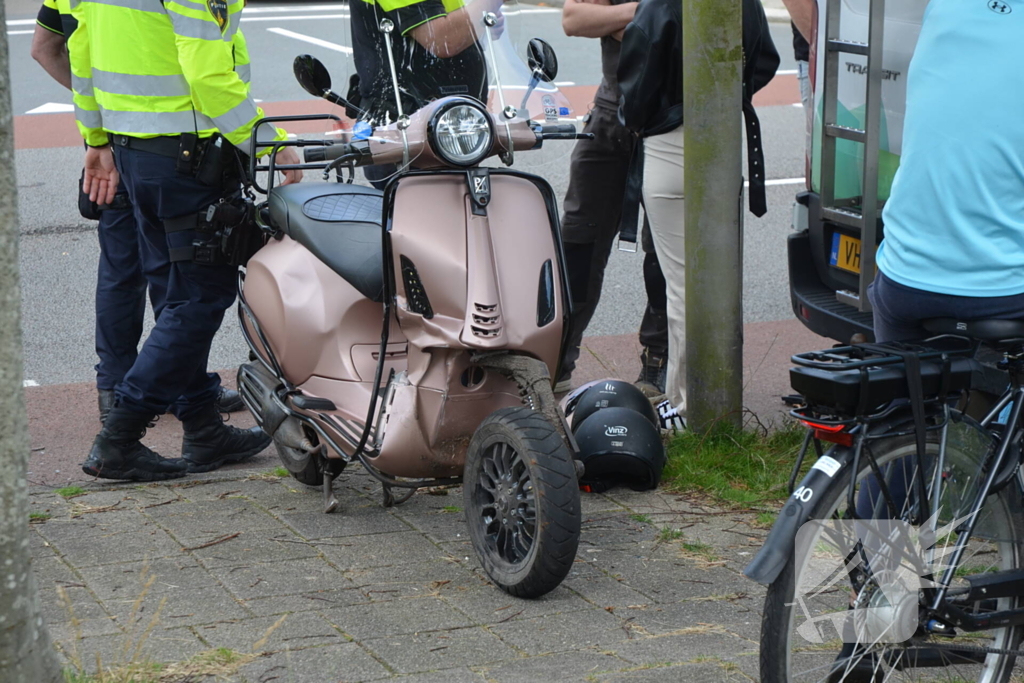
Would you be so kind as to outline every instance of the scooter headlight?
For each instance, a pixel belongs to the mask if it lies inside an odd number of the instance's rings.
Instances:
[[[429,128],[431,145],[435,153],[443,160],[455,166],[472,166],[477,164],[487,156],[492,146],[493,134],[491,119],[481,107],[468,101],[461,100],[440,108],[433,116]]]

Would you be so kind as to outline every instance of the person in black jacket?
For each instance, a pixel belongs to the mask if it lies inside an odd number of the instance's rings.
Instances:
[[[556,394],[569,390],[584,334],[599,304],[606,268],[618,231],[633,140],[630,132],[619,123],[617,111],[620,94],[616,78],[622,33],[633,17],[638,3],[630,0],[565,0],[561,23],[567,36],[600,39],[602,78],[591,108],[585,118],[585,133],[593,134],[593,140],[581,140],[575,147],[570,164],[568,189],[564,198],[562,228],[567,273],[573,302],[572,327],[555,387]],[[636,384],[649,398],[664,395],[668,340],[665,285],[648,230],[643,230],[642,242],[644,253],[643,270],[647,301],[639,331],[641,369]]]
[[[634,173],[642,173],[643,198],[657,253],[667,284],[667,306],[669,333],[669,352],[666,391],[668,398],[659,408],[663,421],[685,413],[685,269],[683,231],[683,167],[682,12],[679,0],[643,0],[624,34],[618,72],[621,94],[619,114],[623,124],[639,136],[643,147],[635,152]],[[780,61],[770,35],[764,10],[759,0],[743,0],[743,111],[747,125],[751,212],[759,216],[765,214],[764,168],[759,126],[750,98],[773,77]]]

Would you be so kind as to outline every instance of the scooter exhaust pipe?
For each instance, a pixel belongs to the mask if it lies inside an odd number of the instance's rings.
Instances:
[[[288,416],[276,401],[276,391],[282,385],[266,368],[257,363],[247,363],[240,366],[237,375],[237,387],[244,403],[264,432],[273,438]],[[293,447],[302,448],[297,442]]]

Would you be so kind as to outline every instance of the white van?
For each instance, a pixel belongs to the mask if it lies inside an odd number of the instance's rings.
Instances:
[[[789,237],[788,250],[791,298],[795,315],[813,332],[846,343],[858,332],[873,340],[871,313],[839,300],[837,292],[858,292],[862,250],[875,249],[884,229],[879,216],[875,242],[863,245],[859,230],[823,219],[821,203],[824,93],[826,19],[829,7],[840,8],[839,40],[867,44],[870,7],[879,5],[868,0],[818,0],[818,18],[816,34],[811,41],[811,73],[814,95],[814,124],[808,164],[808,190],[797,195],[794,211],[794,233]],[[904,121],[907,71],[917,40],[927,0],[891,0],[885,3],[880,125],[878,149],[878,197],[880,206],[888,198],[900,156]],[[835,51],[830,57],[839,60],[836,123],[849,129],[865,129],[867,57]],[[865,143],[841,139],[837,140],[834,185],[835,205],[859,210],[864,192],[862,186]]]

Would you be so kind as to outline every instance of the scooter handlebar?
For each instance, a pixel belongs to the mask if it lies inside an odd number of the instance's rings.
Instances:
[[[349,144],[345,143],[335,143],[335,144],[319,147],[308,147],[303,150],[304,161],[308,163],[331,161],[347,154],[352,151]]]
[[[587,133],[578,133],[575,124],[567,123],[569,124],[549,124],[540,126],[539,131],[540,140],[570,140],[593,139],[593,134]]]

